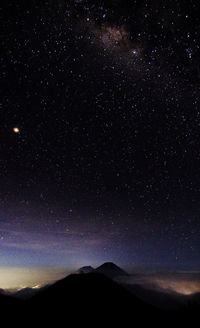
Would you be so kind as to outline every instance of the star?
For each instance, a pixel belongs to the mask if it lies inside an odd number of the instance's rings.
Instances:
[[[14,127],[13,130],[13,131],[15,134],[19,134],[20,133],[20,129],[18,127]]]

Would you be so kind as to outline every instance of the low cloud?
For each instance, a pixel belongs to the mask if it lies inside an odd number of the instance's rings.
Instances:
[[[133,275],[129,277],[125,278],[119,278],[118,280],[121,282],[132,285],[140,285],[144,287],[152,290],[163,291],[169,293],[176,293],[180,294],[187,295],[195,294],[200,292],[200,272],[191,273],[189,272],[182,273],[174,273],[152,274],[146,275],[140,274],[142,275]]]

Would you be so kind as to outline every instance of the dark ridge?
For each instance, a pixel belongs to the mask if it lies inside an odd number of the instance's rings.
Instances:
[[[40,291],[37,289],[35,289],[27,287],[28,288],[24,288],[12,294],[13,297],[18,298],[24,300],[28,299],[32,297]]]

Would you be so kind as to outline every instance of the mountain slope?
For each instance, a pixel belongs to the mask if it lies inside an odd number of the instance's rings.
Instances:
[[[38,293],[39,289],[35,289],[27,287],[25,288],[23,288],[16,292],[12,294],[12,296],[19,299],[24,300],[28,299],[32,297],[37,293]]]
[[[159,314],[157,310],[153,307],[148,305],[144,302],[135,297],[126,289],[104,275],[95,273],[87,273],[89,274],[77,275],[71,275],[57,282],[44,291],[40,292],[29,301],[30,308],[34,313],[38,313],[45,322],[51,322],[55,320],[61,322],[66,315],[68,319],[76,318],[79,322],[80,318],[84,323],[84,320],[89,320],[92,316],[98,318],[98,322],[106,318],[107,322],[117,322],[122,321],[124,322],[134,314],[135,319],[141,318],[144,311],[150,317],[157,317]]]
[[[15,299],[10,296],[6,295],[0,295],[0,303],[1,319],[4,319],[4,324],[6,319],[6,323],[5,325],[9,326],[14,325],[17,323],[15,322],[20,322],[21,312],[22,314],[22,308],[24,311],[24,303],[20,300]]]

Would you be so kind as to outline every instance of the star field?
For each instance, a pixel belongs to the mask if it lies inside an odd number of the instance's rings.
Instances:
[[[0,109],[0,247],[2,256],[0,262],[1,266],[61,266],[72,267],[90,264],[98,264],[105,260],[112,260],[129,268],[182,270],[199,269],[200,197],[200,79],[199,74],[200,36],[199,1],[80,1],[46,1],[42,3],[35,1],[10,2],[1,7],[1,86]]]

